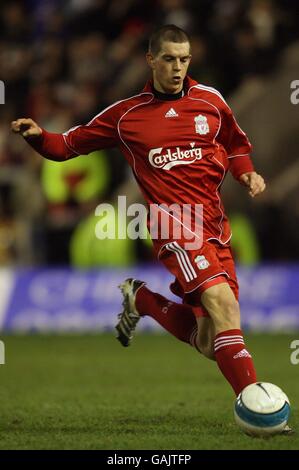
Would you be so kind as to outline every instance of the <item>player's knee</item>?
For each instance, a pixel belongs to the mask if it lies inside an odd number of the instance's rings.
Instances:
[[[233,303],[223,303],[223,310],[217,318],[217,332],[232,329],[239,329],[240,327],[240,313],[238,304],[236,301]]]

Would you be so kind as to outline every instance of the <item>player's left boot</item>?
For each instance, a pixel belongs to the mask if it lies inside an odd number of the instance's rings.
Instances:
[[[146,284],[144,282],[130,278],[126,280],[119,286],[122,292],[124,299],[122,304],[123,306],[123,311],[118,315],[119,321],[115,327],[118,333],[117,338],[124,347],[129,346],[133,337],[133,334],[137,324],[141,317],[137,309],[135,304],[136,294],[139,288]]]

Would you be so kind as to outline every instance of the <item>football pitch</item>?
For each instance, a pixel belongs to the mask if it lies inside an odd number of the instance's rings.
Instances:
[[[233,408],[234,395],[214,363],[203,358],[190,347],[166,335],[137,334],[130,348],[123,348],[112,334],[67,336],[4,336],[6,364],[0,366],[1,385],[0,390],[0,449],[146,449],[150,450],[227,449],[299,449],[299,365],[292,365],[290,361],[290,342],[299,337],[299,333],[292,335],[245,335],[247,345],[253,355],[260,380],[272,382],[282,387],[290,398],[292,409],[290,424],[297,431],[291,435],[276,436],[268,439],[249,437],[241,433],[234,423]]]

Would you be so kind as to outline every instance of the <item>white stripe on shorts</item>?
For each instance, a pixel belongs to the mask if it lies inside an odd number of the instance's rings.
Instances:
[[[166,249],[175,253],[176,256],[181,269],[185,278],[187,282],[189,282],[196,277],[196,275],[194,271],[195,277],[193,274],[188,263],[180,250],[178,250],[174,243],[170,243],[166,245]]]
[[[193,275],[192,279],[194,279],[198,276],[197,275],[189,258],[187,253],[177,242],[173,242],[173,244],[178,251],[181,252],[186,261],[187,264],[190,270],[192,275]]]

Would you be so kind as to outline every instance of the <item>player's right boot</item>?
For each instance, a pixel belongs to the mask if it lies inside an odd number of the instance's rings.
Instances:
[[[146,283],[141,281],[130,278],[127,279],[119,286],[122,292],[124,298],[122,303],[123,307],[123,311],[118,315],[119,321],[115,327],[118,334],[117,338],[124,347],[129,346],[133,337],[133,334],[137,324],[141,317],[137,310],[135,303],[136,294],[140,287],[142,287]]]

